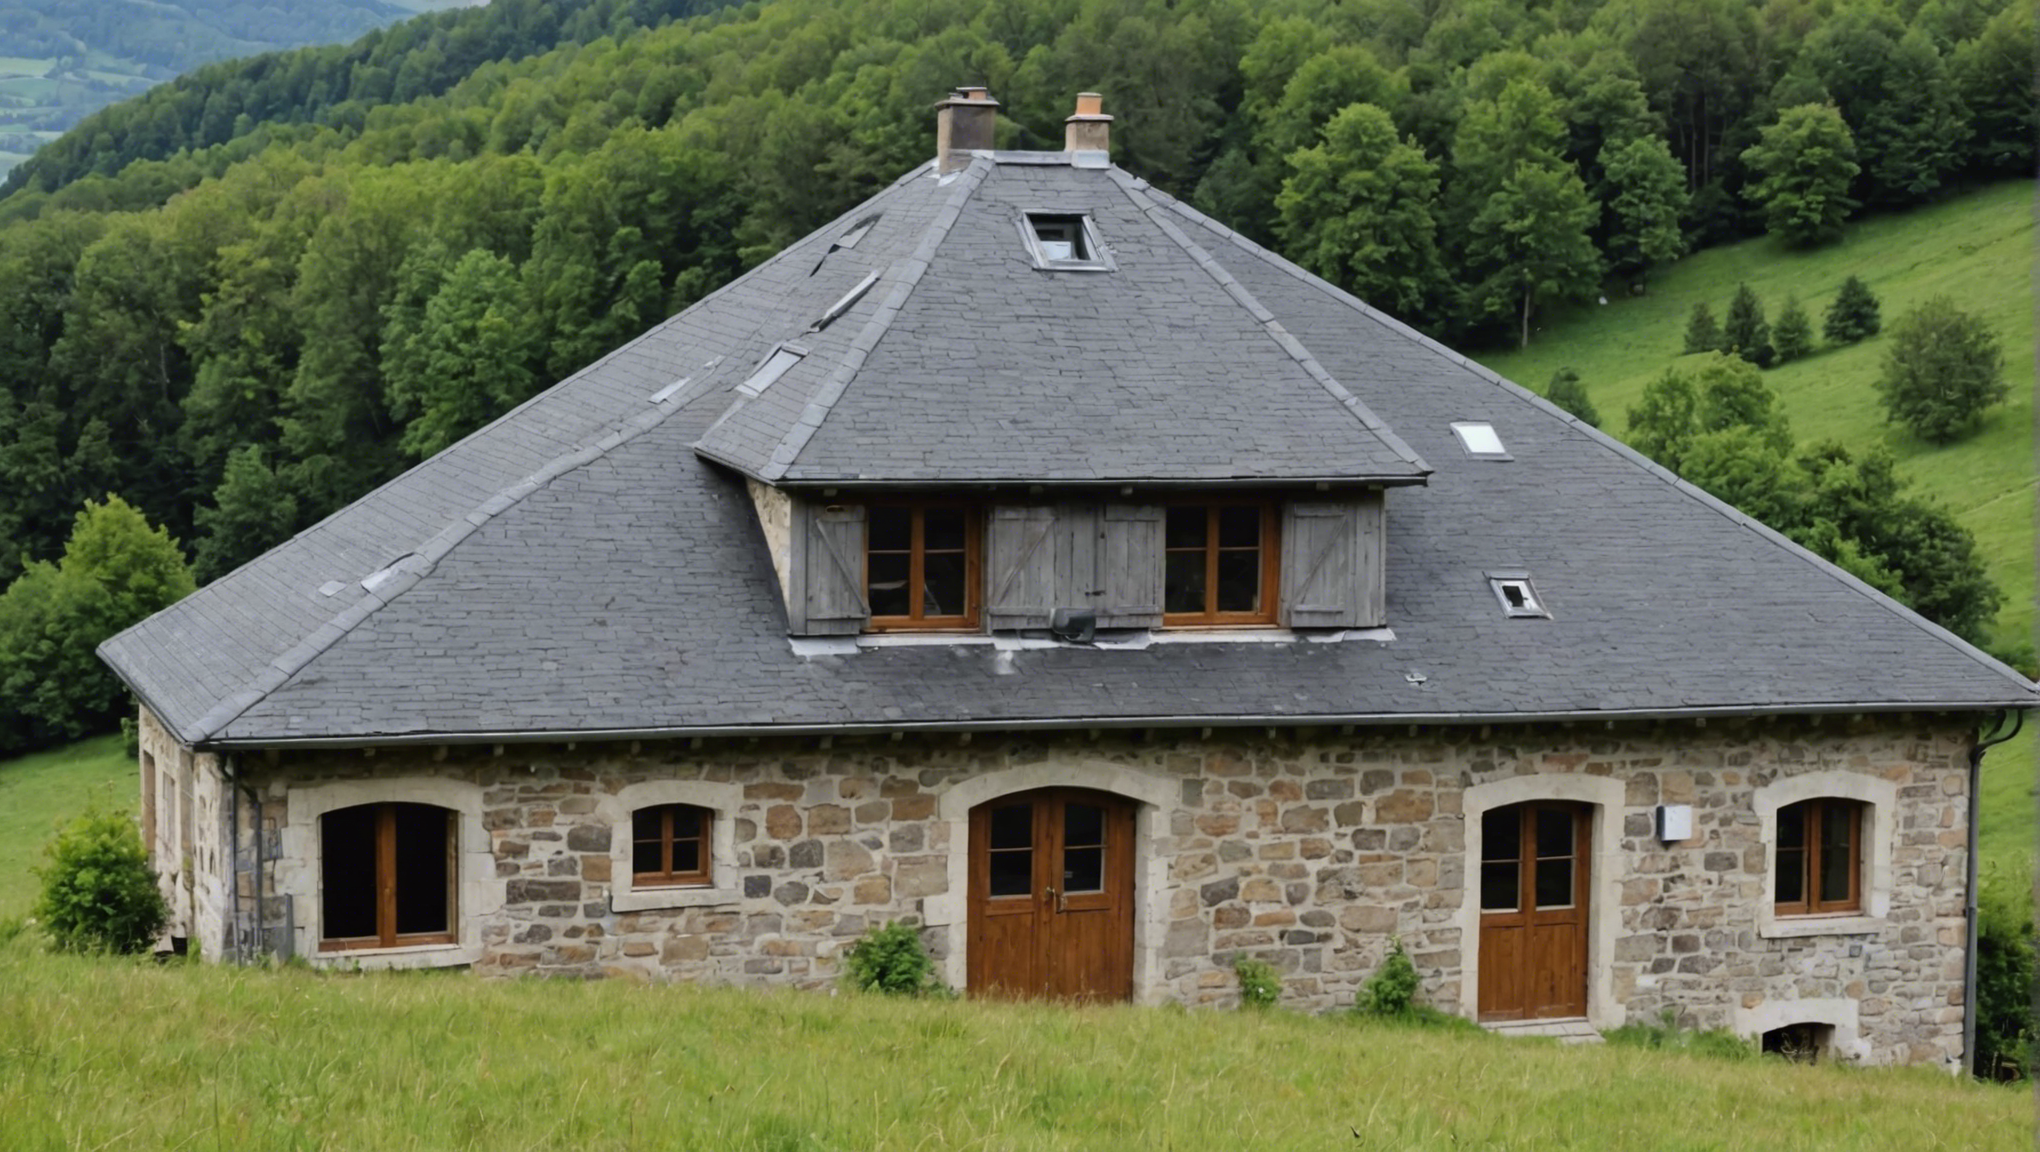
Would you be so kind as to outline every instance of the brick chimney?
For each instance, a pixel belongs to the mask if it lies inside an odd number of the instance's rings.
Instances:
[[[1102,96],[1097,93],[1086,92],[1078,94],[1075,113],[1066,119],[1066,152],[1092,151],[1109,152],[1109,132],[1113,117],[1102,113]]]
[[[992,149],[998,103],[985,87],[959,87],[945,100],[937,104],[937,150],[938,172],[945,173],[961,169],[969,164],[969,151]]]

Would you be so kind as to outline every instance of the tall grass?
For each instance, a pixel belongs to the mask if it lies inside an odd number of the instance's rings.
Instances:
[[[1922,1070],[1859,1070],[1540,1043],[1289,1014],[953,1003],[604,982],[492,982],[418,975],[344,976],[41,956],[21,940],[0,947],[0,1135],[9,1150],[93,1148],[286,1149],[759,1149],[1169,1149],[1540,1150],[2015,1149],[2031,1142],[2031,1105],[2025,1093]]]
[[[40,863],[42,850],[59,825],[96,802],[105,811],[133,812],[138,806],[137,766],[125,753],[121,736],[111,735],[0,763],[0,921],[25,914],[33,903],[40,886],[29,870]]]

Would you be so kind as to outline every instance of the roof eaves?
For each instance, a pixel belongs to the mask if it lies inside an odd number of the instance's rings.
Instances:
[[[1358,311],[1380,325],[1573,426],[1577,430],[1664,481],[1684,491],[1718,513],[1756,532],[1759,536],[1811,564],[1887,610],[2034,695],[2034,706],[2040,706],[2040,686],[2010,667],[1789,538],[1680,477],[1624,442],[1567,412],[1545,398],[1440,343],[1176,199],[1162,194],[1167,203],[1162,206],[1224,237],[1300,281]]]
[[[1288,355],[1394,453],[1419,472],[1427,474],[1434,471],[1405,441],[1324,368],[1300,341],[1234,277],[1216,259],[1167,218],[1164,208],[1146,195],[1147,183],[1116,167],[1108,170],[1132,202],[1178,245],[1239,304],[1251,314]]]
[[[950,231],[962,214],[963,206],[994,165],[989,156],[979,155],[959,174],[948,197],[912,254],[892,267],[897,276],[887,296],[810,399],[804,411],[758,473],[758,478],[771,483],[784,477],[799,458],[875,348],[908,302]]]

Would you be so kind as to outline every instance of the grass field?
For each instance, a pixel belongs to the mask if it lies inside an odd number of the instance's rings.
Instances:
[[[132,813],[137,806],[136,766],[126,755],[118,735],[84,741],[61,749],[0,763],[0,921],[26,913],[36,897],[37,881],[28,870],[40,862],[42,846],[49,840],[56,825],[83,811],[91,803]]]
[[[604,982],[491,982],[417,975],[354,976],[42,957],[20,940],[0,947],[0,1129],[10,1150],[93,1148],[294,1149],[758,1149],[1338,1149],[1359,1152],[1602,1150],[1957,1149],[1982,1152],[2031,1146],[2031,1095],[1924,1070],[1864,1070],[1511,1040],[1300,1015],[926,1002]]]
[[[1694,303],[1705,302],[1720,321],[1739,283],[1749,283],[1774,319],[1788,297],[1796,294],[1817,329],[1843,278],[1858,274],[1880,298],[1885,326],[1931,295],[1946,294],[1962,309],[1985,319],[2001,337],[2011,400],[1991,410],[1977,436],[1937,448],[1884,421],[1874,388],[1887,338],[1826,351],[1766,373],[1802,443],[1833,438],[1858,451],[1879,445],[1893,453],[1913,490],[1949,507],[1975,535],[1982,555],[2004,596],[1996,637],[2005,644],[2034,640],[2036,487],[2040,487],[2034,440],[2035,347],[2034,320],[2035,185],[2019,180],[1970,193],[1915,212],[1854,223],[1841,243],[1812,251],[1789,250],[1766,238],[1701,252],[1658,274],[1644,297],[1615,298],[1558,316],[1535,333],[1530,349],[1482,355],[1485,365],[1540,392],[1560,366],[1577,369],[1609,432],[1623,434],[1628,410],[1649,383],[1680,358],[1686,321]],[[1983,791],[1982,865],[2016,874],[2030,872],[2036,834],[2034,783],[2040,747],[2030,727],[2019,739],[1988,754]]]

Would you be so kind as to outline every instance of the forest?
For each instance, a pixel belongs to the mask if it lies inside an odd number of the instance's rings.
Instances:
[[[828,221],[932,154],[932,105],[956,83],[985,83],[1002,102],[1000,146],[1056,149],[1076,91],[1104,93],[1117,163],[1444,341],[1474,349],[1529,342],[1541,315],[1599,294],[1649,291],[1651,270],[1696,249],[1769,231],[1787,245],[1824,244],[1861,214],[1900,212],[1980,181],[2030,174],[2036,128],[2033,9],[2007,0],[1275,0],[1009,0],[784,0],[727,7],[709,0],[498,0],[484,8],[435,13],[355,40],[204,67],[90,118],[13,170],[0,196],[0,543],[0,696],[16,718],[0,725],[0,753],[74,737],[108,716],[65,698],[27,706],[8,687],[39,683],[27,636],[62,634],[67,538],[134,511],[133,532],[180,543],[200,584],[311,524]],[[1891,544],[1823,521],[1802,542],[1860,570]],[[1976,563],[1942,525],[1929,534],[1954,570]],[[1980,640],[1974,602],[1939,618]],[[1900,582],[1888,586],[1931,615],[1936,604]],[[117,697],[103,679],[59,695]],[[1864,497],[1851,522],[1878,521]]]

